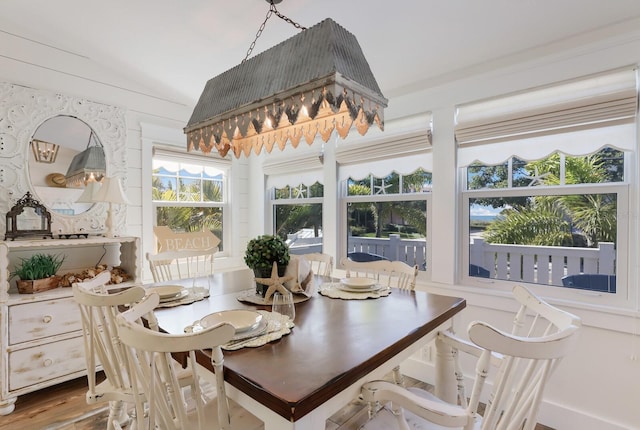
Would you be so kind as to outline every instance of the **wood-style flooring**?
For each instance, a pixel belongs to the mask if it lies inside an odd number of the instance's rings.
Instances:
[[[86,378],[80,378],[19,397],[17,401],[15,410],[12,414],[5,416],[0,416],[0,430],[102,430],[106,428],[107,408],[103,405],[87,405],[85,401],[86,385]],[[360,401],[355,400],[335,414],[327,421],[326,430],[356,430],[367,420],[367,406]],[[405,385],[431,389],[429,385],[405,376]],[[548,427],[538,425],[535,430],[554,430]],[[261,425],[256,428],[237,429],[240,430],[263,430]]]

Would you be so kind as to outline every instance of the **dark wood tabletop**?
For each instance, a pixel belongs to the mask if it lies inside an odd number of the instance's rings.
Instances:
[[[467,305],[464,299],[431,294],[418,291],[404,291],[393,289],[389,296],[376,299],[358,300],[332,299],[316,294],[306,302],[296,304],[295,326],[290,334],[278,340],[256,348],[245,348],[235,351],[225,351],[225,381],[290,421],[296,421],[335,395],[425,336],[459,312]],[[210,298],[192,304],[156,310],[161,328],[170,333],[181,333],[186,326],[210,313],[222,310],[247,308],[270,310],[266,307],[242,303],[236,298],[240,292],[254,287],[252,271],[246,270],[215,274]],[[211,369],[210,361],[204,355],[200,363]]]

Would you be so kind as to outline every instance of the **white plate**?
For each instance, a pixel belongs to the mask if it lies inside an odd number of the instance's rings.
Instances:
[[[181,292],[174,296],[170,296],[165,298],[160,298],[159,302],[162,303],[170,302],[180,300],[188,296],[189,294],[189,290],[185,288],[181,291]]]
[[[230,310],[228,311],[223,311],[210,314],[206,316],[199,321],[199,325],[205,328],[213,326],[221,322],[227,322],[234,326],[236,333],[239,333],[254,329],[258,326],[263,318],[261,314],[255,311],[245,310]]]
[[[179,295],[185,291],[184,287],[177,285],[169,285],[165,286],[159,286],[147,288],[148,294],[155,292],[159,295],[161,300],[163,299],[167,299],[175,297]]]
[[[344,286],[354,289],[363,288],[370,288],[376,284],[376,280],[369,278],[350,277],[348,278],[341,278],[340,283]]]
[[[374,292],[380,290],[383,286],[378,284],[363,288],[357,287],[359,288],[354,288],[340,284],[339,284],[335,286],[340,290],[347,292],[360,293]]]

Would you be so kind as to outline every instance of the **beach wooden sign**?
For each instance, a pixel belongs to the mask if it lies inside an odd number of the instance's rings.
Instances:
[[[220,239],[209,231],[204,231],[181,233],[176,233],[166,226],[155,226],[154,233],[158,244],[158,248],[157,252],[171,251],[185,249],[206,249],[219,247]]]

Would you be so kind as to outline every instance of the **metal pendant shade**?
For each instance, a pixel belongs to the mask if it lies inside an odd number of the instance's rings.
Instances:
[[[92,176],[98,182],[102,180],[106,172],[106,161],[103,147],[99,146],[93,146],[87,148],[83,151],[75,155],[71,163],[65,176],[68,186],[77,187],[83,187]]]
[[[334,130],[345,139],[353,125],[363,136],[374,122],[383,130],[384,124],[383,108],[387,106],[387,100],[382,94],[355,36],[329,18],[314,26],[218,75],[208,81],[185,129],[188,150],[199,150],[208,153],[215,149],[224,157],[230,149],[236,157],[247,156],[253,151],[258,155],[263,148],[269,153],[277,145],[282,151],[287,143],[296,148],[303,137],[311,145],[318,133],[326,143]]]

